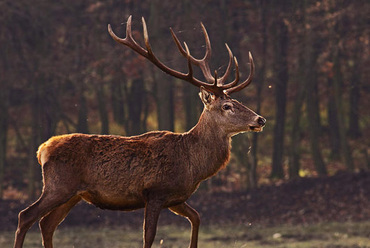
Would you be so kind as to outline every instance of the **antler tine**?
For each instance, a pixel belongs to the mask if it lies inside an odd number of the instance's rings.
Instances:
[[[223,86],[225,81],[229,75],[230,73],[233,59],[233,55],[231,50],[227,44],[226,42],[225,45],[227,49],[229,56],[229,61],[226,71],[223,76],[219,79],[218,85],[221,86]],[[227,86],[230,87],[230,85]]]
[[[187,65],[188,63],[188,72],[187,76],[190,78],[193,78],[193,71],[190,58],[191,57],[190,55],[190,51],[185,41],[184,44],[186,51],[187,63],[188,61]]]
[[[249,52],[250,71],[250,73],[248,77],[245,81],[238,85],[227,89],[225,90],[224,91],[225,94],[229,95],[235,92],[239,91],[244,88],[248,86],[251,82],[253,78],[255,69],[253,58],[251,52]],[[239,73],[238,69],[237,60],[235,60],[236,64],[236,68],[238,77],[236,78],[234,82],[233,82],[229,84],[233,84],[235,81],[239,80]]]
[[[236,57],[234,57],[235,71],[235,78],[233,82],[223,85],[222,84],[222,88],[225,89],[223,90],[231,88],[238,84],[240,78],[239,73],[239,69],[238,62]]]
[[[187,52],[185,51],[176,35],[171,27],[170,26],[170,31],[176,45],[181,54],[186,57],[188,56]],[[190,55],[189,58],[191,57]],[[194,58],[193,59],[194,61]]]
[[[193,56],[189,54],[189,58],[191,62],[195,65],[200,67],[205,78],[208,83],[212,84],[214,83],[214,79],[211,73],[209,66],[209,62],[208,62],[211,56],[211,46],[209,37],[204,25],[201,22],[202,31],[205,37],[206,47],[206,52],[203,58],[201,59],[197,59],[193,57]],[[187,54],[183,47],[182,47],[180,42],[176,35],[170,27],[171,34],[178,49],[183,56],[187,57]]]
[[[132,35],[131,26],[132,20],[132,16],[130,15],[127,21],[126,32],[126,37],[123,39],[117,36],[113,31],[110,24],[108,24],[108,31],[112,38],[117,42],[125,45],[131,48],[132,49],[136,52],[145,57],[147,57],[147,51],[137,44],[135,40],[133,39]]]
[[[142,17],[143,33],[145,45],[147,49],[148,54],[154,55],[153,54],[150,43],[149,42],[149,38],[148,34],[147,27],[144,17]]]
[[[217,73],[218,75],[217,70],[215,70],[214,75],[215,75],[214,78],[214,85],[212,86],[217,87],[218,87],[218,81],[217,83],[218,78]]]
[[[239,67],[238,62],[236,57],[234,57],[235,71],[235,79],[234,81],[227,85],[225,85],[229,88],[230,88],[238,84],[240,78],[239,73]]]
[[[206,51],[205,55],[201,61],[207,61],[207,63],[210,58],[212,53],[210,40],[208,34],[208,33],[203,23],[201,22],[202,31],[205,37],[206,47]]]

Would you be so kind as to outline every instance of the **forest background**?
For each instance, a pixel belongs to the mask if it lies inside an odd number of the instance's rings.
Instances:
[[[0,54],[0,199],[34,199],[42,191],[41,170],[35,156],[38,146],[53,135],[77,132],[122,135],[134,135],[153,130],[187,131],[196,124],[203,107],[198,97],[198,89],[188,83],[169,77],[129,49],[113,41],[106,30],[109,22],[117,34],[124,37],[127,17],[132,14],[134,35],[143,45],[141,17],[146,19],[153,51],[164,63],[179,70],[186,71],[186,61],[177,50],[169,31],[170,26],[182,41],[186,41],[193,55],[200,58],[206,50],[199,22],[204,22],[210,36],[213,52],[211,67],[221,74],[225,71],[228,61],[225,41],[238,59],[243,79],[249,74],[248,51],[252,52],[256,67],[255,79],[249,88],[233,96],[268,120],[264,132],[239,135],[233,138],[233,155],[229,166],[202,186],[207,191],[238,191],[257,187],[263,184],[300,177],[333,175],[340,171],[351,172],[369,170],[369,99],[369,41],[370,37],[369,18],[370,3],[366,0],[280,1],[259,0],[180,1],[156,0],[149,1],[115,0],[102,1],[88,0],[83,1],[1,0],[0,5]]]

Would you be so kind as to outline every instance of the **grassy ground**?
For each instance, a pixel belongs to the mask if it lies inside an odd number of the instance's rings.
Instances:
[[[206,226],[201,228],[199,244],[199,248],[253,248],[265,248],[270,247],[283,248],[342,248],[346,247],[351,248],[363,247],[370,248],[370,221],[353,223],[349,222],[345,223],[326,223],[303,226],[290,226],[286,225],[279,227],[261,227],[250,225],[245,226],[241,225],[231,226]],[[134,248],[141,247],[141,229],[133,230],[118,227],[112,228],[107,228],[70,227],[66,228],[61,228],[56,231],[54,238],[55,247],[62,248],[69,248],[73,247],[84,248],[106,247],[113,248]],[[168,248],[187,247],[189,238],[190,228],[173,226],[161,226],[158,230],[154,247]],[[32,248],[41,246],[41,240],[40,235],[37,229],[33,229],[27,235],[24,248]],[[12,247],[14,232],[4,232],[0,234],[0,247]]]

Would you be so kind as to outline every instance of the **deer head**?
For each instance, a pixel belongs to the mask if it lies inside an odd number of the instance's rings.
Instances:
[[[186,43],[182,46],[178,38],[171,28],[170,29],[172,36],[179,51],[187,59],[188,73],[183,73],[170,68],[161,62],[153,53],[149,40],[146,23],[144,18],[142,18],[144,39],[146,49],[140,46],[133,38],[131,28],[131,21],[132,17],[130,16],[127,21],[126,36],[124,39],[118,37],[112,30],[111,26],[108,24],[108,31],[114,40],[129,47],[142,56],[146,58],[163,71],[172,76],[187,81],[200,88],[200,97],[205,106],[204,114],[212,113],[212,118],[231,135],[247,131],[262,131],[266,121],[265,119],[235,100],[229,97],[233,93],[242,90],[250,84],[253,78],[254,72],[254,63],[251,53],[249,53],[250,73],[247,79],[239,84],[239,70],[238,61],[227,44],[225,45],[229,55],[229,63],[223,76],[218,77],[217,70],[212,74],[209,65],[209,61],[211,57],[211,43],[206,29],[201,22],[202,31],[204,35],[206,44],[206,51],[203,59],[197,59],[192,56]],[[201,70],[205,78],[206,82],[200,80],[194,77],[193,72],[193,65],[198,66]],[[235,78],[232,82],[226,83],[232,69],[233,63],[235,66]]]
[[[225,133],[231,136],[241,132],[253,131],[256,132],[262,131],[263,127],[265,124],[265,119],[254,112],[236,100],[229,97],[225,95],[224,96],[216,97],[204,88],[202,86],[199,95],[203,103],[205,108],[204,115],[210,115],[214,122],[217,122],[217,126]]]

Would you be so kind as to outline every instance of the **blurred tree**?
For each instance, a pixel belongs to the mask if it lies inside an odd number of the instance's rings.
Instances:
[[[101,126],[101,134],[109,134],[109,121],[108,112],[106,108],[106,99],[104,91],[103,82],[98,82],[95,88],[97,97],[98,105],[98,109],[100,118]],[[101,74],[100,79],[102,78],[102,75]]]
[[[288,174],[289,172],[289,178],[294,178],[299,176],[300,167],[301,149],[301,125],[302,107],[304,103],[305,97],[306,80],[301,80],[302,76],[305,75],[305,69],[306,71],[305,62],[305,53],[306,45],[305,47],[306,34],[305,30],[306,24],[306,17],[305,19],[306,11],[306,1],[298,1],[293,4],[298,14],[298,20],[296,26],[296,32],[298,35],[296,36],[297,42],[299,45],[297,49],[298,57],[298,69],[294,78],[294,85],[296,85],[296,93],[293,105],[292,118],[291,116],[292,121],[291,138],[290,147],[289,166]]]
[[[347,28],[346,26],[347,19],[345,15],[340,18],[334,18],[329,22],[329,28],[331,37],[330,50],[331,59],[333,62],[333,90],[334,94],[333,101],[335,105],[335,111],[337,118],[337,124],[339,137],[340,150],[340,154],[342,157],[345,164],[350,171],[354,171],[354,165],[352,157],[352,152],[347,140],[346,135],[346,130],[344,114],[344,107],[342,95],[344,84],[342,70],[341,66],[342,64],[340,60],[343,56],[341,46],[336,45],[344,41],[339,37],[345,37]],[[338,4],[341,8],[345,8],[348,3],[345,1],[331,1],[331,11],[334,15]]]
[[[262,95],[262,91],[266,77],[267,57],[268,35],[267,29],[268,25],[268,14],[269,12],[267,6],[267,0],[263,0],[259,2],[260,21],[262,30],[261,31],[262,39],[262,52],[260,60],[260,63],[257,63],[260,69],[257,69],[256,83],[257,91],[256,99],[257,103],[256,110],[257,113],[261,114],[262,101],[263,101]],[[257,169],[258,163],[258,140],[259,134],[257,133],[253,133],[251,153],[252,158],[251,161],[251,165],[249,173],[249,180],[251,188],[257,187],[258,181]]]
[[[1,76],[0,83],[0,200],[3,196],[4,183],[4,176],[6,167],[7,159],[8,134],[9,128],[9,109],[11,105],[11,94],[17,86],[15,82],[20,79],[17,77],[20,73],[14,73],[14,68],[18,69],[21,72],[24,70],[24,63],[22,63],[22,57],[19,53],[20,44],[17,42],[18,36],[21,31],[19,28],[19,22],[22,22],[21,15],[23,14],[16,10],[19,6],[15,3],[8,1],[6,1],[1,4],[5,7],[0,8],[0,22],[6,24],[0,30],[0,41],[1,45],[0,54],[0,72]],[[12,28],[8,23],[14,24]]]
[[[88,120],[88,108],[85,94],[85,87],[83,84],[83,82],[82,81],[78,87],[77,85],[78,89],[78,108],[78,118],[77,123],[76,132],[81,133],[89,133]]]
[[[146,131],[143,124],[147,120],[143,119],[144,113],[145,104],[144,100],[146,99],[144,88],[144,82],[142,78],[137,78],[132,81],[131,86],[127,95],[126,96],[127,100],[126,105],[127,103],[127,109],[128,117],[126,121],[127,123],[127,135],[137,135],[142,133]]]
[[[11,66],[11,57],[14,56],[14,48],[10,42],[2,42],[2,49],[0,49],[0,73],[2,76],[0,80],[0,200],[3,196],[4,176],[6,164],[7,142],[8,126],[8,122],[9,112],[8,114],[10,91],[11,87],[9,81],[9,73]],[[12,15],[12,11],[6,11],[0,9],[0,14],[2,17],[2,21],[9,22],[14,18]],[[0,29],[0,40],[2,41],[8,39],[7,34],[11,30],[8,30],[8,25],[4,28]]]
[[[343,110],[342,90],[343,84],[342,78],[343,78],[342,74],[340,69],[339,60],[340,55],[338,50],[335,50],[333,56],[333,68],[334,74],[333,81],[334,93],[334,97],[338,119],[339,136],[341,148],[341,154],[345,164],[350,171],[354,171],[354,165],[351,153],[352,153],[351,149],[346,138],[346,132],[344,115]]]
[[[329,136],[331,152],[330,158],[336,160],[340,158],[340,152],[341,150],[339,129],[338,122],[338,118],[336,108],[335,98],[335,94],[333,84],[333,63],[329,62],[327,66],[330,67],[329,70],[329,75],[327,75],[328,86],[328,97],[327,110],[329,129]]]
[[[158,129],[161,130],[165,130],[174,131],[174,99],[173,95],[174,83],[174,79],[166,75],[161,71],[157,68],[151,67],[155,70],[153,70],[153,77],[156,87],[156,97]],[[165,16],[161,14],[163,10],[163,4],[164,4],[162,0],[152,0],[150,6],[150,17],[148,23],[150,27],[152,44],[162,44],[156,47],[156,54],[162,54],[162,62],[168,54],[166,51],[166,45],[168,41],[164,42],[162,30],[159,28],[163,26]]]
[[[121,125],[123,125],[125,120],[124,101],[123,96],[123,91],[122,86],[124,79],[123,74],[122,77],[115,77],[110,84],[110,90],[112,110],[113,117],[115,122]]]
[[[367,50],[368,44],[364,44],[369,40],[370,32],[368,18],[368,13],[365,11],[346,11],[349,20],[346,21],[346,32],[346,47],[348,47],[351,52],[349,60],[347,63],[349,72],[351,71],[350,85],[349,112],[349,123],[348,132],[351,138],[359,138],[363,135],[361,131],[360,122],[361,117],[360,108],[363,89],[367,90],[363,86],[363,82],[367,80],[362,78],[365,74],[368,78],[369,74],[364,67],[364,58],[366,57],[363,52]],[[364,0],[356,1],[354,9],[360,9],[362,8],[369,9],[370,5],[369,1]],[[346,8],[350,9],[351,5]],[[350,23],[352,19],[354,23]]]
[[[3,196],[4,176],[4,172],[6,164],[7,143],[8,123],[9,92],[8,91],[7,83],[5,81],[1,80],[0,81],[0,198],[1,200]],[[6,65],[2,65],[0,68],[0,72],[4,72],[3,67],[4,66],[5,67]],[[5,54],[1,54],[0,56],[6,56]],[[4,75],[3,73],[0,74]]]
[[[96,54],[99,52],[92,53],[92,59],[90,59],[94,62],[90,64],[91,75],[90,82],[94,88],[96,96],[98,106],[99,118],[100,116],[101,129],[100,134],[109,134],[109,117],[107,109],[107,98],[104,87],[105,85],[104,74],[105,76],[105,60],[100,59],[101,54]],[[95,31],[94,39],[91,46],[94,51],[103,51],[102,44],[104,42],[99,39],[101,36]]]
[[[271,178],[283,178],[284,176],[283,164],[284,144],[285,123],[286,105],[287,83],[289,79],[288,66],[287,62],[289,38],[288,35],[288,29],[287,25],[284,21],[284,17],[280,15],[280,11],[287,8],[288,1],[284,1],[282,2],[272,2],[270,7],[274,9],[276,13],[273,13],[273,23],[271,27],[271,34],[274,41],[272,44],[273,54],[273,62],[274,78],[276,109],[275,116],[274,135],[273,146],[272,167]]]
[[[86,97],[84,95],[84,90],[81,89],[79,92],[79,105],[78,103],[79,108],[78,115],[78,119],[77,123],[76,132],[81,133],[89,133],[88,122],[88,110],[86,101]]]
[[[202,108],[202,104],[198,97],[199,89],[188,83],[183,83],[182,87],[183,97],[183,103],[185,114],[185,130],[187,131],[191,129],[191,128],[195,126],[199,118],[200,112]],[[182,4],[182,9],[185,15],[189,17],[189,21],[185,22],[178,18],[177,22],[179,22],[178,26],[180,26],[185,30],[189,30],[194,31],[194,25],[199,25],[199,20],[194,20],[196,19],[192,14],[197,6],[194,5],[194,1],[190,0],[184,0]],[[198,33],[191,36],[190,39],[187,39],[187,44],[201,44],[195,41],[199,40],[204,44],[204,40],[200,39],[203,37]],[[181,56],[180,59],[185,61],[185,57],[183,59],[179,52],[176,52],[174,56]],[[202,44],[202,49],[204,46]]]
[[[312,158],[317,172],[320,175],[326,175],[327,173],[326,165],[323,159],[320,146],[321,144],[320,139],[320,132],[321,128],[319,110],[318,86],[317,67],[317,58],[320,52],[320,46],[322,42],[317,34],[317,30],[313,30],[314,25],[309,21],[307,21],[306,29],[305,41],[305,68],[304,79],[303,77],[306,93],[307,116],[309,140],[312,154]]]
[[[41,122],[40,118],[41,114],[41,110],[42,106],[41,107],[40,85],[41,81],[37,80],[32,80],[31,110],[32,124],[30,139],[29,144],[29,148],[28,165],[29,165],[27,178],[28,182],[28,196],[33,200],[36,196],[36,184],[37,182],[36,177],[40,174],[37,174],[37,169],[39,169],[35,164],[34,157],[38,147],[41,141],[41,129],[40,131]]]
[[[363,69],[362,66],[362,51],[364,50],[363,45],[360,39],[358,39],[354,48],[352,60],[353,62],[352,71],[352,75],[350,81],[350,96],[349,119],[349,126],[348,130],[349,134],[352,138],[358,138],[362,136],[359,122],[360,118],[359,106],[360,102],[361,92],[361,77]]]

